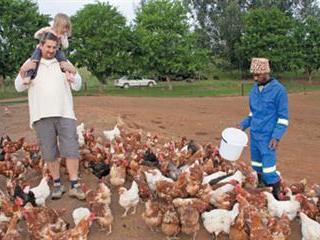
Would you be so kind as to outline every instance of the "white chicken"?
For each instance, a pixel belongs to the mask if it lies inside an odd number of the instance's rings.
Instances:
[[[238,183],[242,184],[244,182],[245,178],[245,177],[240,170],[237,170],[233,175],[224,179],[220,181],[219,182],[219,183],[223,183],[230,182],[232,180],[236,180]]]
[[[81,148],[85,143],[84,136],[82,135],[86,132],[85,131],[84,123],[81,123],[81,124],[77,126],[77,129],[78,141]]]
[[[35,198],[35,201],[38,206],[45,206],[45,202],[48,197],[49,197],[50,193],[50,189],[48,184],[49,178],[49,176],[44,176],[41,181],[39,185],[33,188],[31,188],[28,186],[24,188],[24,191],[26,194],[30,192],[29,191],[33,193]]]
[[[297,213],[300,209],[300,204],[295,198],[295,196],[292,196],[290,200],[284,201],[280,201],[276,200],[272,194],[268,192],[264,192],[265,195],[267,199],[268,205],[268,209],[271,216],[276,217],[280,217],[284,214],[288,214],[287,215],[290,221],[291,221],[296,217]]]
[[[120,135],[120,131],[116,124],[114,128],[112,130],[104,131],[103,132],[104,135],[107,140],[112,141],[117,137],[121,136]]]
[[[72,212],[73,221],[74,220],[75,225],[76,227],[83,218],[88,218],[91,214],[89,209],[87,208],[80,207],[76,209]]]
[[[234,185],[230,184],[226,184],[222,186],[221,187],[214,190],[210,192],[211,196],[210,198],[210,202],[211,204],[216,206],[217,202],[220,201],[220,200],[224,195],[225,194],[232,191],[235,187]]]
[[[203,185],[208,183],[212,180],[220,177],[228,175],[227,174],[227,173],[223,171],[220,171],[216,172],[204,177],[202,183]]]
[[[162,180],[164,180],[169,182],[173,182],[173,180],[162,175],[162,173],[157,169],[151,169],[153,170],[148,170],[144,172],[145,174],[146,180],[149,187],[151,191],[156,191],[156,182]]]
[[[302,212],[300,212],[301,224],[302,236],[302,240],[319,240],[320,238],[320,224],[307,216],[307,215]]]
[[[234,208],[230,211],[223,209],[215,209],[208,212],[205,212],[201,215],[205,229],[211,234],[215,234],[215,238],[216,237],[222,232],[229,234],[230,232],[230,226],[233,225],[235,220],[239,213],[239,204],[237,203],[232,207]]]
[[[119,190],[120,199],[119,197],[119,203],[125,210],[124,214],[121,216],[123,217],[127,216],[127,214],[130,208],[134,208],[133,209],[132,215],[133,214],[136,212],[136,208],[139,202],[139,189],[137,183],[134,181],[133,181],[130,189],[128,190],[124,187],[120,187]]]

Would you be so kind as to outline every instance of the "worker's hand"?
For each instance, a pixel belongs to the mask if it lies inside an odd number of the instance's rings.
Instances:
[[[278,148],[279,142],[277,139],[272,139],[269,144],[269,148],[272,150],[276,150]]]
[[[62,62],[60,62],[60,66],[62,70],[66,72],[70,72],[70,73],[75,75],[76,73],[76,69],[70,62],[64,61]]]
[[[26,75],[27,71],[31,70],[32,69],[36,69],[36,65],[37,61],[35,60],[29,60],[25,62],[20,69],[20,74],[23,78]]]
[[[246,131],[245,130],[240,124],[236,124],[236,126],[235,127],[242,130],[242,131]]]

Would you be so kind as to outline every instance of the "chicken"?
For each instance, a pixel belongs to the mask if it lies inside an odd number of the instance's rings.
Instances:
[[[293,194],[304,193],[305,191],[306,186],[307,184],[307,180],[305,179],[301,180],[300,182],[296,183],[290,185],[289,188],[291,189],[292,193]]]
[[[97,190],[97,194],[95,198],[95,199],[97,202],[101,202],[109,206],[110,206],[111,202],[111,192],[109,188],[105,183],[101,182],[100,182]]]
[[[273,238],[273,240],[288,240],[291,233],[290,222],[290,221],[286,214],[285,214],[278,220],[277,218],[273,217],[270,218],[269,217],[267,226],[271,233]]]
[[[169,182],[173,182],[173,180],[162,175],[162,173],[157,169],[154,169],[145,171],[144,172],[146,179],[147,182],[150,189],[150,190],[155,191],[156,191],[156,182],[162,180],[168,181]]]
[[[210,182],[211,180],[216,179],[220,177],[228,175],[227,174],[227,173],[222,171],[218,171],[216,172],[204,177],[202,183],[202,184],[206,184]]]
[[[4,239],[3,238],[6,233],[10,222],[10,218],[5,216],[2,212],[0,215],[0,239]]]
[[[139,195],[142,200],[150,199],[152,197],[152,193],[146,181],[145,176],[141,171],[138,171],[137,175],[133,177],[135,178],[133,179],[137,182],[139,189]]]
[[[83,218],[87,218],[91,214],[89,209],[87,208],[79,207],[81,208],[78,208],[74,210],[73,209],[72,215],[75,225],[78,225]]]
[[[51,230],[50,227],[46,226],[44,230],[42,231],[41,235],[41,239],[44,240],[86,240],[88,239],[87,234],[88,236],[90,226],[92,222],[95,218],[93,214],[92,214],[88,217],[86,217],[81,220],[78,225],[71,229],[67,230],[63,232],[56,233]]]
[[[81,124],[77,126],[77,131],[79,146],[82,147],[84,146],[85,142],[84,136],[85,130],[84,123],[81,123]]]
[[[159,197],[166,199],[170,201],[174,198],[181,197],[185,197],[189,194],[186,192],[187,178],[188,178],[187,173],[184,173],[179,176],[177,181],[173,182],[169,182],[165,180],[161,180],[156,182],[156,191]]]
[[[122,187],[119,188],[119,193],[120,197],[119,199],[119,203],[125,210],[124,214],[121,216],[123,217],[127,216],[127,214],[130,208],[134,208],[133,209],[132,215],[133,214],[136,212],[136,208],[139,202],[139,189],[137,183],[134,181],[133,181],[130,189],[128,191],[126,188]]]
[[[210,234],[214,234],[216,238],[221,232],[223,232],[229,234],[230,232],[230,226],[235,223],[234,222],[239,213],[239,205],[237,202],[233,207],[231,211],[230,211],[223,209],[216,209],[212,210],[209,212],[205,212],[201,214],[203,224],[205,228]]]
[[[261,217],[258,211],[255,209],[256,210],[251,211],[247,214],[249,215],[247,219],[246,220],[247,225],[250,230],[250,239],[258,240],[273,239],[270,231],[267,227],[263,222]]]
[[[233,175],[224,179],[220,181],[219,182],[219,183],[223,183],[230,182],[232,180],[234,180],[241,184],[244,182],[245,178],[245,176],[240,172],[242,171],[237,170]]]
[[[178,210],[180,216],[181,228],[181,232],[189,235],[192,234],[193,236],[193,238],[191,239],[195,240],[196,238],[196,236],[200,228],[199,217],[200,215],[198,211],[194,208],[190,206],[182,206],[184,207],[179,207]]]
[[[8,229],[6,233],[2,239],[5,240],[22,240],[23,238],[19,232],[17,230],[18,215],[14,215],[11,219],[9,224]]]
[[[302,211],[310,218],[314,220],[315,220],[319,219],[320,215],[320,209],[318,209],[317,204],[312,200],[310,200],[305,196],[301,194],[297,194],[296,196],[296,200],[300,203],[301,207],[301,211]]]
[[[34,239],[41,239],[42,234],[46,227],[49,227],[50,231],[57,233],[58,232],[63,232],[68,228],[69,224],[62,219],[61,216],[64,212],[64,210],[58,211],[51,208],[43,207],[34,207],[29,203],[27,203],[22,212],[22,214],[25,220],[27,227],[28,232],[31,234]]]
[[[154,231],[155,228],[161,225],[162,221],[163,214],[162,213],[159,204],[160,203],[156,201],[152,201],[150,198],[145,204],[145,210],[142,214],[142,217],[147,226],[149,227],[151,231]]]
[[[232,198],[232,193],[231,193],[235,187],[236,183],[232,181],[230,183],[226,183],[218,184],[220,187],[216,189],[211,192],[210,203],[218,208],[227,209],[229,209],[232,205],[235,200],[235,199]]]
[[[202,169],[204,173],[209,174],[211,174],[215,172],[215,170],[212,159],[208,159],[208,160],[204,162],[201,166]]]
[[[112,232],[112,225],[114,218],[111,211],[110,207],[106,204],[99,202],[95,202],[90,205],[90,210],[95,214],[98,224],[104,229],[108,229],[108,231],[107,235],[111,234]]]
[[[25,138],[23,137],[19,139],[15,142],[10,140],[12,139],[8,138],[7,137],[6,141],[3,141],[3,149],[5,153],[14,153],[21,149],[25,140]]]
[[[320,238],[320,224],[317,222],[308,217],[307,215],[302,212],[300,212],[301,224],[302,240],[319,240]]]
[[[175,198],[172,203],[176,208],[185,207],[191,207],[195,209],[199,212],[201,213],[205,211],[208,207],[209,206],[209,202],[198,198]]]
[[[112,165],[110,172],[110,183],[114,186],[120,186],[124,184],[126,179],[126,166],[128,162],[120,160],[118,161]]]
[[[266,196],[268,204],[268,209],[271,216],[275,217],[280,217],[284,214],[287,214],[291,222],[295,217],[296,217],[297,213],[300,209],[300,204],[293,195],[290,200],[286,201],[280,201],[276,200],[272,194],[268,192],[264,192],[264,193]]]
[[[115,126],[112,130],[104,131],[103,132],[104,135],[106,139],[110,141],[111,143],[115,138],[120,136],[120,131],[117,125],[115,125]]]
[[[169,206],[167,210],[165,212],[162,221],[161,228],[162,232],[166,235],[168,240],[173,239],[175,239],[178,234],[179,234],[181,230],[179,218],[177,213],[173,206]]]
[[[234,225],[231,226],[229,235],[229,239],[232,240],[249,240],[249,236],[246,230],[244,215],[244,211],[241,209],[235,221]]]
[[[188,182],[187,183],[186,189],[187,193],[191,196],[195,196],[197,194],[201,187],[203,178],[203,172],[199,164],[195,164],[194,166],[190,168],[190,171],[189,176],[187,179]]]
[[[50,189],[48,184],[49,178],[49,176],[47,175],[43,177],[39,185],[33,188],[30,188],[28,185],[25,189],[24,187],[24,192],[27,193],[30,191],[31,192],[34,194],[36,204],[39,206],[45,206],[45,202],[48,197],[49,197],[50,193]]]
[[[272,189],[267,187],[263,188],[249,189],[244,189],[238,184],[235,188],[234,190],[236,194],[239,194],[247,199],[248,202],[258,208],[264,208],[266,205],[266,198],[263,192],[265,191],[270,192],[272,191]]]

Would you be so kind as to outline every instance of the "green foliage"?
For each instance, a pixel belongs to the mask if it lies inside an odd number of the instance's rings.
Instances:
[[[133,53],[135,46],[134,42],[131,41],[131,33],[130,29],[126,24],[126,18],[120,14],[115,7],[113,7],[108,3],[103,3],[99,2],[95,4],[89,4],[79,11],[76,15],[72,17],[73,31],[73,38],[71,44],[72,53],[70,57],[78,66],[82,67],[86,66],[101,82],[106,83],[106,78],[116,73],[125,74],[128,70],[128,65],[126,64],[131,57]]]
[[[306,74],[307,74],[310,82],[311,80],[312,73],[320,68],[320,19],[312,16],[308,16],[302,23],[296,23],[295,33],[295,37],[299,43],[298,52],[299,50],[299,57],[297,60],[302,68],[304,69]]]
[[[42,15],[38,12],[37,4],[29,0],[0,0],[0,77],[4,78],[7,76],[12,76],[16,75],[19,68],[23,63],[26,60],[31,56],[33,50],[36,46],[37,43],[34,39],[34,33],[40,28],[48,25],[49,20],[48,16]]]
[[[206,65],[207,59],[207,52],[196,47],[196,37],[195,33],[190,32],[190,27],[188,23],[187,12],[186,10],[180,1],[160,0],[149,0],[137,11],[135,30],[138,39],[138,46],[140,47],[141,53],[138,58],[142,69],[155,75],[160,76],[168,76],[179,74],[189,74],[197,72]]]
[[[247,70],[252,57],[265,57],[270,59],[272,64],[272,69],[275,71],[283,71],[292,69],[297,65],[294,61],[298,54],[296,50],[297,48],[297,42],[293,36],[293,20],[278,9],[274,8],[270,9],[264,9],[261,8],[250,11],[245,18],[245,29],[241,38],[241,41],[238,48],[240,58],[243,62],[245,68]]]

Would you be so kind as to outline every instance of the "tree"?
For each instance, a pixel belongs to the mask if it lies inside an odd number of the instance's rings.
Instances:
[[[298,49],[300,54],[298,59],[301,67],[304,69],[307,76],[309,82],[313,81],[312,80],[312,73],[320,68],[320,19],[312,16],[308,16],[302,23],[297,23],[295,31],[296,36],[297,40],[300,44]]]
[[[38,11],[37,3],[27,0],[1,0],[0,3],[0,65],[0,88],[4,86],[4,79],[8,76],[14,76],[23,62],[31,56],[33,50],[36,46],[37,43],[34,38],[34,33],[40,28],[48,25],[49,17],[45,15],[41,15]]]
[[[296,66],[295,60],[299,54],[297,50],[298,46],[297,42],[293,36],[293,27],[294,23],[291,17],[287,16],[277,8],[268,9],[258,8],[250,11],[245,18],[245,28],[239,44],[238,45],[237,50],[239,55],[239,59],[243,59],[245,68],[248,69],[250,61],[252,57],[265,57],[270,59],[272,64],[273,70],[278,71],[284,71],[292,69]]]
[[[196,46],[196,41],[194,33],[191,33],[186,10],[180,1],[160,0],[150,0],[137,11],[135,30],[138,37],[138,45],[140,46],[141,52],[139,59],[142,68],[157,75],[166,77],[167,81],[170,82],[170,79],[173,75],[193,73],[199,70],[202,66],[203,61],[199,61],[199,56],[203,56],[204,61],[206,58],[206,53],[199,50]],[[170,83],[168,88],[171,88]]]
[[[89,4],[87,5],[72,17],[73,29],[73,36],[71,44],[71,59],[79,66],[86,66],[104,85],[107,81],[107,78],[113,74],[123,74],[127,73],[129,67],[127,63],[132,62],[131,59],[133,52],[135,43],[131,39],[131,33],[130,29],[126,24],[126,19],[117,10],[108,3],[103,3],[99,2],[95,4]]]

